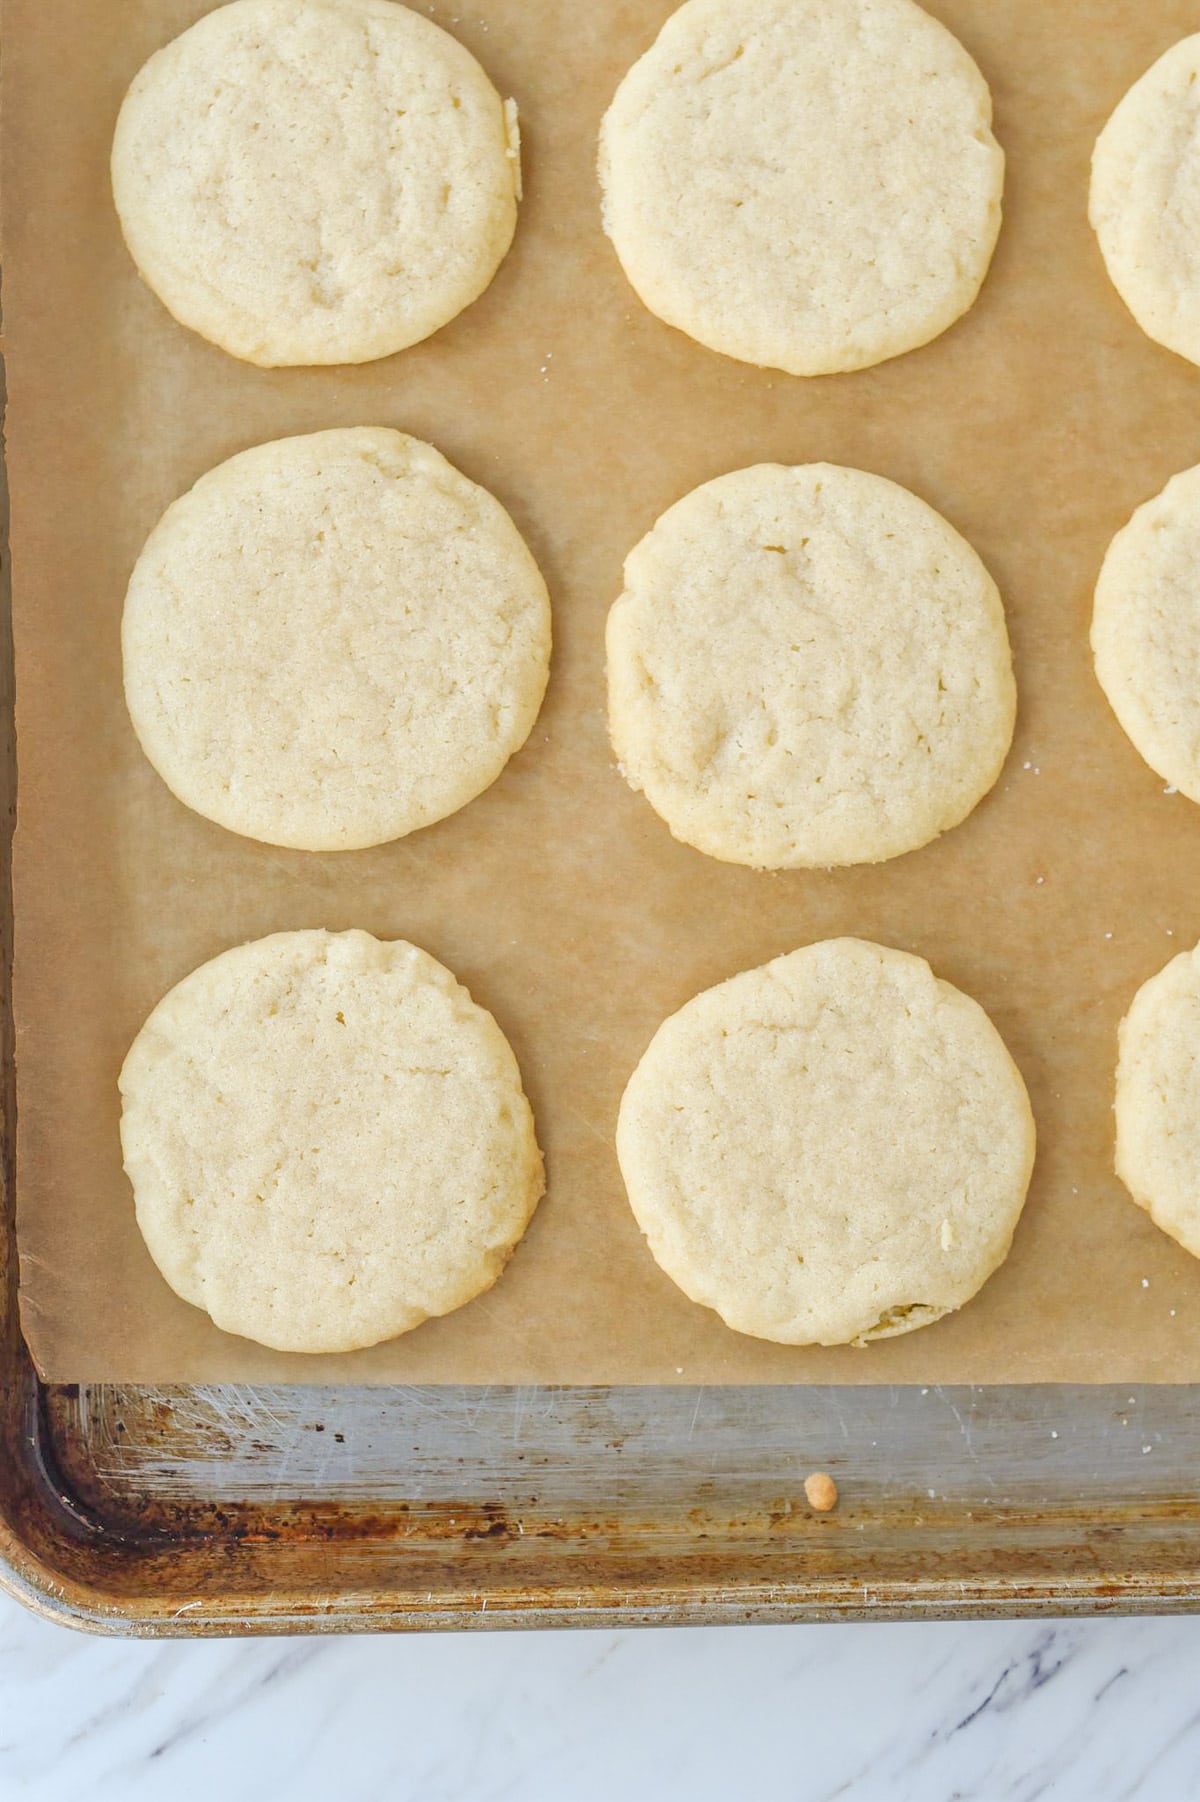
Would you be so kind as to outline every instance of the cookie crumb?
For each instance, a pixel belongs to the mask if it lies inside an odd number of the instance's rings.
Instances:
[[[838,1500],[838,1492],[837,1487],[831,1476],[823,1472],[809,1474],[804,1483],[804,1492],[809,1505],[815,1512],[822,1513],[830,1512],[836,1507]]]

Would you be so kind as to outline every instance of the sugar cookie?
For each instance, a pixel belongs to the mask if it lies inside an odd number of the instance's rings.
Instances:
[[[474,57],[446,31],[394,0],[234,0],[208,14],[151,58],[137,75],[121,108],[112,153],[113,193],[128,247],[145,281],[179,321],[239,358],[265,366],[358,363],[392,354],[431,335],[478,297],[492,279],[514,236],[520,186],[515,105],[503,103]]]
[[[627,1086],[620,1108],[617,1148],[630,1202],[655,1260],[682,1290],[742,1333],[787,1344],[860,1344],[923,1327],[969,1301],[1006,1256],[1024,1201],[1034,1155],[1034,1125],[1023,1081],[984,1010],[915,957],[851,938],[818,943],[739,975],[696,997],[661,1026]]]
[[[606,228],[631,283],[649,310],[708,347],[744,361],[805,376],[864,368],[922,345],[942,333],[973,304],[988,268],[1000,226],[1004,156],[991,131],[991,99],[979,69],[953,35],[910,0],[688,0],[665,24],[655,44],[626,75],[603,122],[599,162]]]
[[[363,932],[301,931],[277,935],[228,951],[188,975],[156,1006],[135,1040],[121,1071],[122,1143],[141,1230],[159,1271],[182,1298],[207,1311],[219,1327],[277,1349],[313,1353],[365,1348],[456,1309],[492,1285],[525,1229],[545,1186],[533,1122],[512,1050],[493,1019],[431,956],[402,941],[382,943]]]
[[[940,515],[908,491],[878,476],[827,464],[759,465],[710,481],[670,509],[626,560],[624,592],[611,611],[607,633],[610,736],[626,779],[649,800],[677,838],[715,857],[762,868],[819,867],[880,861],[917,848],[963,820],[995,782],[1011,742],[1017,701],[1001,597],[978,556]]]

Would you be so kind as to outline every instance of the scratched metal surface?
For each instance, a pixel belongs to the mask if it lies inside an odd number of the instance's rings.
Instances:
[[[342,1502],[467,1502],[513,1508],[535,1492],[540,1505],[645,1514],[701,1500],[708,1506],[746,1507],[799,1492],[814,1467],[834,1471],[846,1496],[905,1508],[930,1497],[962,1507],[1054,1507],[1190,1495],[1195,1485],[1194,1399],[1185,1388],[903,1388],[355,1389],[221,1387],[149,1391],[87,1385],[55,1393],[52,1415],[63,1457],[78,1479],[113,1501],[257,1503],[326,1497]]]
[[[1200,1601],[1200,1549],[1194,1479],[1194,1391],[1186,1389],[425,1389],[237,1388],[137,1390],[103,1386],[38,1390],[13,1338],[19,1381],[8,1389],[8,1459],[0,1458],[0,1579],[41,1609],[99,1631],[164,1635],[468,1627],[1190,1610]],[[818,1465],[833,1471],[842,1493],[836,1513],[819,1518],[804,1504],[803,1477]]]

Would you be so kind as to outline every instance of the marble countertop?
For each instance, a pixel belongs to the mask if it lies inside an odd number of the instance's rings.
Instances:
[[[1200,1620],[870,1625],[664,1631],[145,1643],[92,1639],[40,1621],[0,1596],[0,1801],[65,1802],[105,1797],[176,1802],[369,1802],[753,1802],[949,1802],[970,1798],[985,1802],[1190,1802],[1200,1791]]]

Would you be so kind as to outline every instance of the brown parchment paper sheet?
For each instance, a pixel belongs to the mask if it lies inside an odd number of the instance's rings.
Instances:
[[[480,303],[425,345],[366,368],[264,373],[234,361],[177,326],[133,274],[110,203],[106,159],[122,91],[149,53],[210,8],[206,0],[4,0],[4,286],[18,708],[19,814],[15,854],[19,1221],[24,1326],[40,1369],[52,1379],[538,1382],[955,1382],[1200,1380],[1200,1266],[1152,1227],[1110,1174],[1115,1026],[1139,982],[1200,935],[1200,809],[1169,796],[1124,740],[1093,679],[1086,641],[1091,585],[1110,535],[1170,474],[1200,460],[1200,373],[1143,338],[1108,284],[1086,218],[1087,164],[1095,132],[1131,81],[1200,19],[1191,0],[930,0],[986,72],[1008,161],[1004,233],[982,298],[967,319],[930,347],[866,373],[806,382],[741,366],[695,346],[641,309],[601,232],[593,167],[597,124],[623,70],[653,39],[673,0],[478,0],[428,9],[471,47],[523,114],[527,192],[514,251]],[[455,818],[388,848],[334,857],[288,853],[228,835],[177,804],[140,755],[121,698],[118,631],[124,586],[141,543],[167,504],[219,459],[278,435],[354,423],[390,424],[427,438],[508,505],[545,571],[555,602],[556,658],[547,706],[528,746],[491,791]],[[551,1187],[525,1242],[491,1294],[397,1342],[347,1358],[282,1356],[220,1333],[160,1281],[138,1236],[118,1148],[117,1068],[142,1019],[168,986],[224,947],[271,931],[317,925],[409,937],[449,964],[498,1018],[518,1053],[548,1159]],[[1008,604],[1022,699],[1016,747],[997,790],[969,822],[931,848],[872,870],[774,876],[723,866],[681,846],[612,770],[603,717],[603,624],[627,551],[666,506],[707,477],[756,461],[826,458],[884,473],[923,495],[976,544]],[[1038,1170],[1012,1256],[975,1302],[938,1326],[861,1351],[781,1349],[738,1336],[677,1292],[645,1252],[624,1199],[611,1141],[621,1086],[660,1021],[700,988],[817,937],[852,932],[921,953],[990,1011],[1026,1075],[1040,1126]]]

